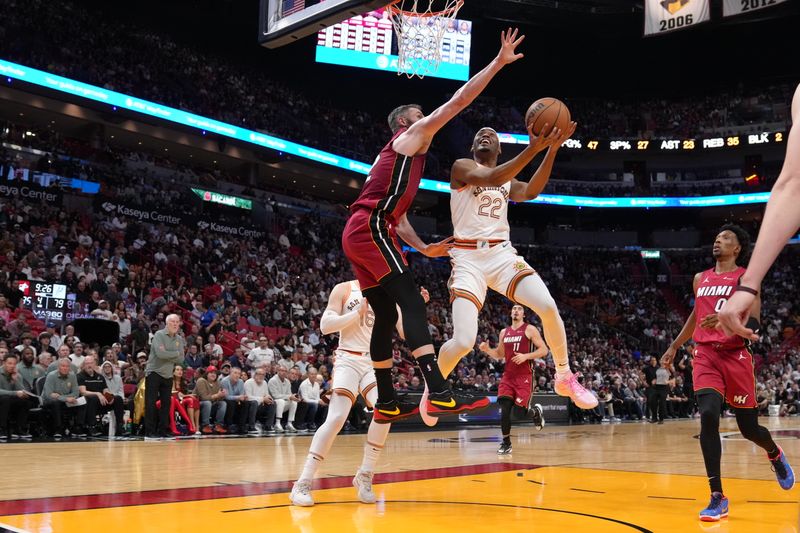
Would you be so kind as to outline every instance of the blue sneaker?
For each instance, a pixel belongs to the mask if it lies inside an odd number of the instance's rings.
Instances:
[[[701,521],[708,522],[714,522],[718,521],[722,518],[727,517],[729,509],[728,504],[728,500],[721,492],[713,492],[708,506],[700,512],[699,517]]]
[[[778,447],[780,454],[775,460],[769,460],[772,464],[772,470],[775,472],[777,480],[782,489],[787,490],[792,489],[795,483],[795,479],[793,471],[782,449]]]

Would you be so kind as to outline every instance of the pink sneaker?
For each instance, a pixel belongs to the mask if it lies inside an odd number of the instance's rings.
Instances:
[[[420,403],[419,408],[419,412],[421,417],[423,421],[427,426],[432,427],[436,425],[439,419],[428,414],[427,408],[427,404],[429,392],[426,383],[424,390]]]
[[[578,383],[577,378],[574,373],[570,372],[566,377],[556,377],[554,388],[555,392],[561,396],[569,396],[578,408],[585,409],[592,409],[598,405],[598,400],[591,392]]]

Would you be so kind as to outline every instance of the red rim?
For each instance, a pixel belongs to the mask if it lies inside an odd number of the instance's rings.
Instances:
[[[441,11],[428,13],[419,13],[412,11],[401,10],[395,6],[403,0],[397,0],[386,7],[392,14],[399,15],[403,15],[409,17],[427,18],[441,16],[449,16],[456,13],[463,5],[463,0],[458,0],[453,7]]]

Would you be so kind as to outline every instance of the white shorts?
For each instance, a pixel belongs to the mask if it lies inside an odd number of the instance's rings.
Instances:
[[[490,248],[480,249],[454,249],[450,251],[452,271],[448,284],[451,302],[458,297],[464,297],[473,302],[480,310],[484,303],[488,287],[514,301],[514,292],[519,281],[526,276],[536,274],[535,270],[520,256],[509,241]]]
[[[359,356],[336,349],[333,369],[332,386],[333,392],[347,396],[355,403],[356,397],[360,394],[366,399],[368,392],[377,385],[371,359],[368,355]]]

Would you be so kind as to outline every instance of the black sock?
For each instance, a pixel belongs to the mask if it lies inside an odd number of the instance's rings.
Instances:
[[[447,390],[447,385],[437,364],[435,355],[432,353],[415,358],[422,373],[430,392],[437,393]]]
[[[392,368],[376,368],[374,370],[378,392],[378,402],[383,403],[387,403],[396,399],[394,387],[393,388],[392,372]]]
[[[511,442],[510,435],[507,435],[503,437],[503,444],[510,445],[511,445]]]
[[[773,451],[768,451],[767,454],[768,454],[768,458],[772,461],[777,459],[780,455],[780,451],[776,444],[776,446]]]
[[[722,488],[721,478],[719,475],[714,477],[708,478],[710,489],[712,493],[715,492],[723,493]]]

